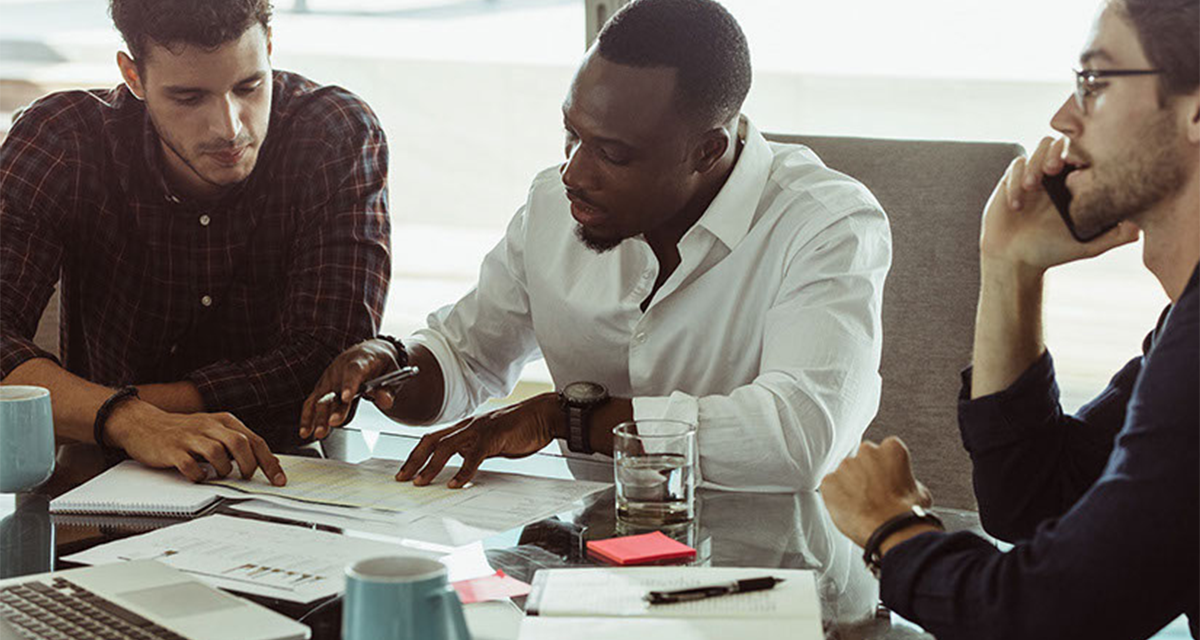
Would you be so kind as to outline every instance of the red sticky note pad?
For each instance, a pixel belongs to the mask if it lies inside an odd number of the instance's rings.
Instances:
[[[494,575],[452,583],[459,596],[462,603],[466,604],[528,595],[531,590],[530,585],[508,576],[502,571],[497,571]]]
[[[696,550],[669,537],[658,531],[650,533],[588,542],[587,547],[590,554],[610,563],[623,566],[695,558]]]

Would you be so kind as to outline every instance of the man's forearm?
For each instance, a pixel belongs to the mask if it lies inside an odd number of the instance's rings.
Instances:
[[[420,371],[418,375],[405,382],[396,396],[394,404],[385,413],[394,420],[407,424],[426,424],[433,420],[440,411],[444,401],[445,388],[442,370],[436,358],[431,351],[421,345],[413,343],[406,343],[405,348],[408,358],[408,365],[417,367]]]
[[[976,398],[992,394],[1007,388],[1045,352],[1042,328],[1043,271],[999,262],[981,262],[981,286],[975,331],[971,397]]]
[[[5,385],[31,385],[43,387],[50,391],[52,410],[56,435],[64,438],[81,442],[93,442],[93,429],[96,413],[103,404],[113,393],[112,389],[91,382],[67,371],[50,360],[43,358],[35,358],[26,361],[11,371],[2,381]]]
[[[113,393],[113,389],[91,382],[64,369],[49,359],[35,358],[21,364],[1,381],[7,385],[32,385],[47,388],[50,392],[56,436],[81,442],[94,442],[93,433],[94,423],[97,411]],[[197,413],[205,410],[198,391],[191,382],[145,385],[138,388],[141,400],[162,410],[174,413]]]
[[[207,411],[203,399],[196,385],[189,381],[181,381],[181,382],[139,385],[139,397],[162,410],[173,413],[198,413]]]

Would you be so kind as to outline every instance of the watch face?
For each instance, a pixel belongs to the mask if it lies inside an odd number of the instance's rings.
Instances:
[[[573,404],[589,404],[601,401],[608,397],[608,393],[605,387],[597,383],[587,382],[575,382],[566,386],[563,390],[563,394],[567,401]]]

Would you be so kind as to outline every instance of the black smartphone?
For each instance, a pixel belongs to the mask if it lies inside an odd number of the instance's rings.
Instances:
[[[1110,225],[1091,234],[1081,235],[1077,229],[1070,215],[1069,210],[1072,196],[1065,183],[1067,176],[1078,168],[1072,165],[1065,165],[1063,170],[1058,175],[1043,175],[1042,183],[1048,195],[1055,206],[1072,236],[1081,243],[1087,243],[1105,234],[1116,225]]]

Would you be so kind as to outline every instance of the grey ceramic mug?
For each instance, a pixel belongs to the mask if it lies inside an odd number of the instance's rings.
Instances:
[[[30,386],[0,385],[0,493],[14,493],[32,489],[47,480],[54,471],[55,446],[50,394],[46,388]]]

